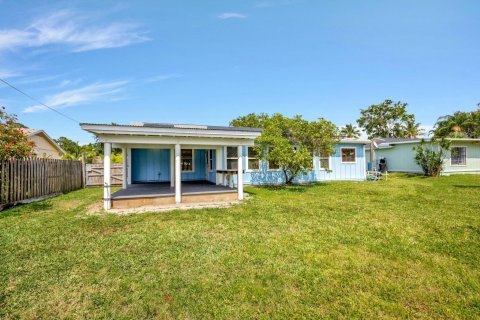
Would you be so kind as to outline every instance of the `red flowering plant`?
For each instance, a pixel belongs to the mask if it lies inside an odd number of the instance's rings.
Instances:
[[[0,160],[15,159],[20,159],[27,158],[33,155],[33,151],[34,143],[30,140],[21,124],[17,120],[17,116],[6,112],[3,105],[0,110]]]

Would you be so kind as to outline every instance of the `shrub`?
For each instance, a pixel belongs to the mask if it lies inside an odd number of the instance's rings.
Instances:
[[[428,176],[439,177],[443,169],[445,159],[447,152],[450,148],[449,142],[442,138],[439,142],[432,138],[428,144],[423,138],[420,145],[414,147],[415,155],[415,160],[417,164],[421,167],[426,177]]]

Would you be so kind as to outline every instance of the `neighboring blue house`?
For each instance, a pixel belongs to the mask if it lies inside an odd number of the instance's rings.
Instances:
[[[238,199],[243,199],[243,185],[264,185],[285,183],[284,172],[274,164],[256,159],[253,150],[254,141],[261,133],[262,129],[193,125],[146,123],[137,123],[129,125],[81,124],[81,128],[94,134],[105,145],[105,189],[104,194],[105,208],[109,209],[114,202],[114,207],[135,206],[135,203],[143,204],[197,201],[201,195],[209,194],[211,199],[227,198],[226,193],[238,192]],[[343,139],[335,148],[335,154],[328,157],[314,157],[311,171],[297,178],[293,182],[302,183],[336,180],[353,180],[360,181],[366,179],[366,169],[365,146],[371,142],[363,140]],[[124,178],[123,189],[111,196],[110,192],[109,155],[111,148],[121,148],[124,160],[123,165]]]

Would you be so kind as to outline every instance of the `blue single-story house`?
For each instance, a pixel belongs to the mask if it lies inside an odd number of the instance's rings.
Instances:
[[[421,139],[407,139],[385,138],[381,138],[373,141],[374,151],[371,155],[370,146],[367,146],[366,155],[370,164],[370,157],[373,156],[373,161],[375,168],[379,169],[379,163],[380,159],[385,159],[388,172],[423,173],[422,169],[415,161],[415,152],[413,148],[421,143]],[[480,139],[460,138],[447,138],[450,142],[451,146],[444,161],[443,175],[457,174],[461,173],[472,174],[480,174]],[[435,149],[439,146],[426,141],[428,147]]]
[[[105,174],[104,209],[192,202],[205,202],[225,200],[243,199],[243,185],[263,185],[280,184],[284,182],[284,174],[278,166],[255,158],[253,147],[255,139],[261,135],[262,130],[257,128],[247,128],[172,124],[147,123],[142,122],[128,125],[96,124],[81,124],[82,129],[95,134],[99,141],[104,143],[104,160]],[[366,179],[366,169],[365,146],[371,142],[365,140],[343,139],[335,147],[335,154],[328,157],[315,156],[309,172],[295,179],[295,183],[308,183],[333,180],[353,180],[360,181]],[[122,148],[123,160],[123,189],[112,194],[110,192],[110,154],[112,148]]]

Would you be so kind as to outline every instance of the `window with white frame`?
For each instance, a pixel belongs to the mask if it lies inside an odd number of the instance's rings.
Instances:
[[[247,170],[259,170],[260,168],[260,161],[257,159],[256,154],[254,147],[248,147],[247,150]]]
[[[213,149],[209,149],[208,151],[207,149],[207,167],[209,172],[212,172],[214,167],[213,158]]]
[[[454,166],[465,166],[466,164],[466,147],[452,147],[451,150],[451,165]]]
[[[193,172],[194,170],[194,150],[192,149],[182,149],[181,152],[181,164],[182,172]]]
[[[320,159],[320,168],[324,170],[330,170],[330,158],[328,157],[324,157],[320,156],[319,161]]]
[[[356,163],[356,148],[341,148],[341,151],[342,163]]]
[[[280,168],[279,164],[275,161],[269,160],[268,163],[268,169],[271,170],[279,170]],[[271,147],[269,148],[269,152],[275,148]]]
[[[227,147],[227,170],[234,170],[238,169],[238,148],[236,147]]]

